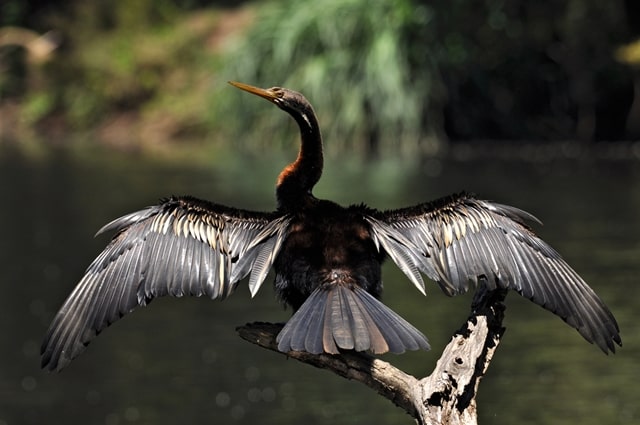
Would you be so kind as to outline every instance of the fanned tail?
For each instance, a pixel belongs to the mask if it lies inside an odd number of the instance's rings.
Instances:
[[[277,337],[278,349],[283,352],[294,351],[303,351],[315,354],[323,353],[338,354],[340,350],[369,351],[377,355],[388,352],[401,353],[407,350],[430,349],[429,343],[423,334],[400,316],[387,307],[361,287],[354,285],[331,284],[318,287],[308,298],[286,324]]]

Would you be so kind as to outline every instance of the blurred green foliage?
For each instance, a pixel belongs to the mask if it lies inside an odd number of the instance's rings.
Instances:
[[[551,140],[616,140],[634,136],[627,124],[633,98],[633,70],[615,59],[613,51],[633,33],[626,24],[625,5],[621,2],[602,2],[587,0],[527,2],[444,0],[429,1],[409,0],[384,1],[332,0],[310,3],[297,0],[282,0],[266,4],[245,39],[228,59],[225,75],[263,86],[281,85],[302,90],[316,107],[333,151],[354,150],[363,153],[400,153],[423,156],[440,152],[448,139]],[[271,143],[272,135],[284,127],[282,121],[263,111],[264,106],[251,99],[242,101],[236,126],[248,133],[250,141],[269,133],[263,144]]]
[[[15,92],[16,78],[0,79],[0,96],[4,99],[19,98],[21,102],[20,120],[31,126],[51,116],[62,117],[69,132],[92,130],[123,114],[135,114],[138,122],[143,123],[132,139],[149,133],[168,140],[182,131],[203,132],[199,126],[205,96],[201,88],[202,81],[212,70],[211,58],[204,47],[206,40],[217,21],[217,11],[203,10],[193,14],[178,7],[171,1],[145,1],[129,2],[120,0],[112,2],[73,2],[63,11],[53,10],[43,18],[43,26],[58,29],[64,42],[53,59],[44,64],[33,65],[29,71],[21,74],[23,90]]]
[[[640,137],[640,129],[634,129],[634,87],[637,71],[628,61],[620,59],[620,46],[631,42],[640,30],[632,2],[583,0],[529,2],[496,0],[467,1],[461,0],[326,0],[314,2],[287,0],[256,2],[241,9],[196,0],[31,2],[8,0],[3,2],[1,24],[26,26],[41,33],[50,28],[60,32],[63,43],[53,60],[43,65],[24,64],[24,55],[14,48],[0,47],[0,98],[19,104],[21,124],[46,127],[52,116],[69,131],[103,129],[112,121],[129,116],[124,122],[135,127],[128,135],[147,144],[189,138],[213,138],[217,143],[267,149],[290,143],[294,136],[293,125],[287,117],[255,99],[232,90],[225,82],[230,79],[267,87],[281,85],[303,92],[316,108],[330,152],[356,152],[364,156],[379,154],[430,156],[443,151],[450,140],[494,139],[505,140],[604,140]]]
[[[428,6],[417,6],[409,0],[390,1],[380,0],[329,0],[317,2],[302,2],[298,0],[283,0],[265,5],[252,28],[226,61],[225,76],[265,87],[284,86],[303,91],[316,108],[328,143],[333,151],[355,151],[364,154],[402,150],[406,153],[432,154],[437,150],[440,139],[427,131],[434,128],[424,121],[439,96],[433,86],[439,83],[434,67],[424,56],[418,57],[412,49],[411,35],[419,28],[429,28],[432,14]],[[252,129],[249,139],[262,134],[270,134],[269,139],[259,142],[266,146],[272,143],[271,136],[281,141],[285,121],[265,111],[265,104],[233,94],[227,101],[241,104],[242,115],[237,116],[235,127]]]
[[[613,55],[614,49],[633,35],[633,29],[628,25],[626,4],[621,1],[570,0],[565,2],[543,1],[538,2],[490,0],[472,3],[456,0],[450,2],[441,1],[435,21],[441,25],[438,38],[446,46],[447,58],[462,58],[457,61],[441,61],[441,69],[446,81],[448,100],[445,113],[447,133],[453,138],[471,139],[475,137],[492,139],[575,140],[620,139],[626,137],[625,122],[633,97],[633,78],[629,68],[617,62]]]

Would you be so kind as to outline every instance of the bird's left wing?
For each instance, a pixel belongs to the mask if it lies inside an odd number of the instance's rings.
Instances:
[[[117,231],[111,242],[89,267],[79,283],[64,303],[51,324],[42,345],[42,366],[49,370],[60,370],[79,354],[95,335],[122,316],[160,296],[208,296],[213,299],[223,299],[232,293],[240,280],[251,272],[249,284],[252,296],[256,293],[272,265],[288,232],[289,218],[283,214],[242,211],[189,197],[173,197],[159,204],[122,217],[106,225],[98,232]]]
[[[556,314],[582,334],[589,342],[596,343],[604,352],[615,351],[614,342],[621,344],[618,326],[611,312],[594,292],[557,252],[533,233],[525,222],[538,220],[530,214],[517,208],[481,200],[465,194],[461,194],[429,203],[407,208],[377,213],[365,218],[370,222],[374,242],[389,255],[420,290],[424,292],[423,284],[415,270],[419,270],[438,283],[446,294],[453,295],[466,292],[470,285],[485,284],[489,289],[504,288],[512,289],[546,309]]]

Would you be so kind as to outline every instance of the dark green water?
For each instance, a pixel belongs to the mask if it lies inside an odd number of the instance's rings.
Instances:
[[[289,314],[278,305],[268,284],[252,301],[245,287],[225,302],[196,299],[161,299],[123,319],[97,337],[85,353],[60,374],[47,374],[39,370],[39,344],[49,322],[90,262],[107,242],[107,237],[91,238],[97,229],[112,218],[155,202],[159,197],[187,193],[242,208],[273,209],[273,181],[284,162],[281,158],[265,159],[212,158],[211,168],[203,169],[164,165],[125,155],[76,158],[52,153],[36,161],[7,153],[0,155],[1,236],[0,243],[0,425],[57,423],[62,424],[339,424],[411,424],[411,418],[364,386],[258,348],[238,338],[234,327],[252,321],[285,321]],[[563,254],[608,304],[620,323],[624,345],[617,355],[607,357],[554,316],[512,293],[507,300],[506,335],[478,392],[481,424],[628,424],[640,422],[640,326],[637,321],[640,287],[640,163],[581,160],[539,164],[499,161],[433,162],[419,168],[392,161],[363,165],[331,160],[315,195],[346,203],[364,201],[379,209],[406,206],[465,189],[487,198],[528,209],[545,223],[537,232]],[[432,284],[426,299],[391,265],[385,269],[385,302],[424,332],[432,343],[433,351],[384,357],[414,376],[427,376],[451,335],[467,318],[470,296],[448,299]]]

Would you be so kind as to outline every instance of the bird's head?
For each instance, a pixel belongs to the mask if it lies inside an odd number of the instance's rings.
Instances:
[[[295,91],[280,87],[273,87],[265,89],[234,81],[229,81],[229,83],[235,87],[261,97],[269,101],[295,117],[296,116],[300,115],[305,117],[312,113],[311,105],[303,95]]]
[[[266,99],[288,113],[298,123],[301,134],[301,142],[299,154],[296,160],[283,169],[278,178],[276,190],[279,208],[298,208],[302,202],[314,199],[311,194],[311,190],[321,177],[323,164],[322,140],[316,116],[311,105],[302,94],[282,87],[275,87],[264,89],[242,83],[229,81],[235,87]]]

